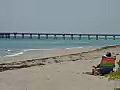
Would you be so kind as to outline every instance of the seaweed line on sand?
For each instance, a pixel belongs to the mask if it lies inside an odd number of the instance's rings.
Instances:
[[[53,63],[57,63],[69,61],[84,60],[88,60],[98,58],[101,56],[99,55],[97,55],[96,52],[101,52],[99,51],[105,50],[111,48],[115,48],[120,47],[119,45],[115,45],[117,46],[109,46],[98,48],[94,50],[92,50],[85,52],[78,53],[65,55],[51,57],[36,59],[29,60],[23,61],[19,61],[7,63],[1,63],[0,66],[0,72],[2,72],[8,70],[12,70],[17,69],[30,67],[35,66],[44,65]],[[115,55],[120,55],[118,54],[117,54]]]

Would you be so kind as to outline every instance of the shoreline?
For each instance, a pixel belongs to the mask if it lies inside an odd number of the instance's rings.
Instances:
[[[120,46],[118,45],[114,46],[107,46],[99,48],[93,49],[86,51],[85,52],[83,48],[83,51],[79,52],[80,53],[75,53],[71,52],[70,54],[59,55],[47,57],[36,59],[27,60],[21,61],[23,60],[19,61],[16,61],[4,62],[0,64],[0,72],[8,70],[10,70],[24,68],[35,66],[40,65],[45,65],[55,63],[59,63],[69,61],[85,60],[90,60],[91,63],[92,61],[93,60],[97,58],[101,58],[101,56],[105,54],[105,53],[110,50],[106,50],[108,49],[112,49],[112,48],[117,50],[119,48],[120,50]],[[120,52],[112,52],[112,50],[110,51],[116,55],[119,55]],[[99,55],[95,52],[101,52],[104,54],[99,54]]]
[[[36,49],[28,50],[27,50],[24,52],[25,53],[17,56],[9,57],[0,57],[0,63],[10,62],[19,61],[24,61],[33,59],[37,59],[51,57],[65,55],[76,53],[81,53],[79,52],[87,51],[92,49],[94,48],[69,48],[65,49],[61,48],[62,49],[53,49],[43,50],[39,49],[35,50]]]
[[[74,53],[66,55],[59,55],[57,56],[44,58],[40,59],[36,59],[24,61],[20,61],[5,63],[1,63],[0,66],[0,80],[1,80],[0,84],[1,90],[80,90],[112,90],[116,87],[115,82],[111,81],[108,81],[108,78],[101,76],[96,76],[88,74],[89,73],[92,71],[92,67],[93,65],[97,65],[101,60],[101,56],[105,54],[109,51],[115,54],[118,61],[120,58],[120,46],[107,46],[109,47],[104,47],[88,51],[84,51],[80,53]]]

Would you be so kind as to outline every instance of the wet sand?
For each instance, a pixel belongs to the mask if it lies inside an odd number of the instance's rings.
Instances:
[[[87,51],[95,49],[96,48],[72,48],[70,49],[62,49],[48,50],[32,50],[24,52],[22,55],[11,57],[4,57],[0,58],[0,63],[9,62],[24,61],[28,60],[37,59],[51,57],[65,55],[71,54],[80,53],[84,51],[85,52],[86,51],[87,53]]]

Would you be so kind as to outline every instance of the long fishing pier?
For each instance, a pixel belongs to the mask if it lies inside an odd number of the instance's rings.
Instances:
[[[116,36],[120,36],[120,34],[81,34],[77,33],[79,34],[69,33],[16,33],[18,32],[12,33],[5,33],[1,32],[0,35],[0,40],[2,38],[6,38],[10,39],[12,37],[13,38],[17,38],[19,36],[21,38],[25,38],[26,36],[30,38],[30,39],[34,38],[32,37],[35,36],[39,39],[41,39],[41,36],[43,36],[47,39],[49,39],[49,36],[51,36],[55,39],[57,39],[57,37],[61,37],[65,40],[68,35],[73,41],[74,37],[78,37],[80,41],[82,37],[88,37],[88,41],[89,39],[90,41],[91,37],[95,37],[96,39],[97,40],[98,40],[100,36],[104,37],[105,40],[109,39],[108,38],[108,36],[112,37],[114,41],[116,38]]]

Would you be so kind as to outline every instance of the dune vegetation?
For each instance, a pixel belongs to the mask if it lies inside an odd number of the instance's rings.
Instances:
[[[116,71],[109,74],[108,76],[109,76],[108,80],[120,80],[120,63],[120,59],[119,62],[116,63],[119,65],[119,67]]]

